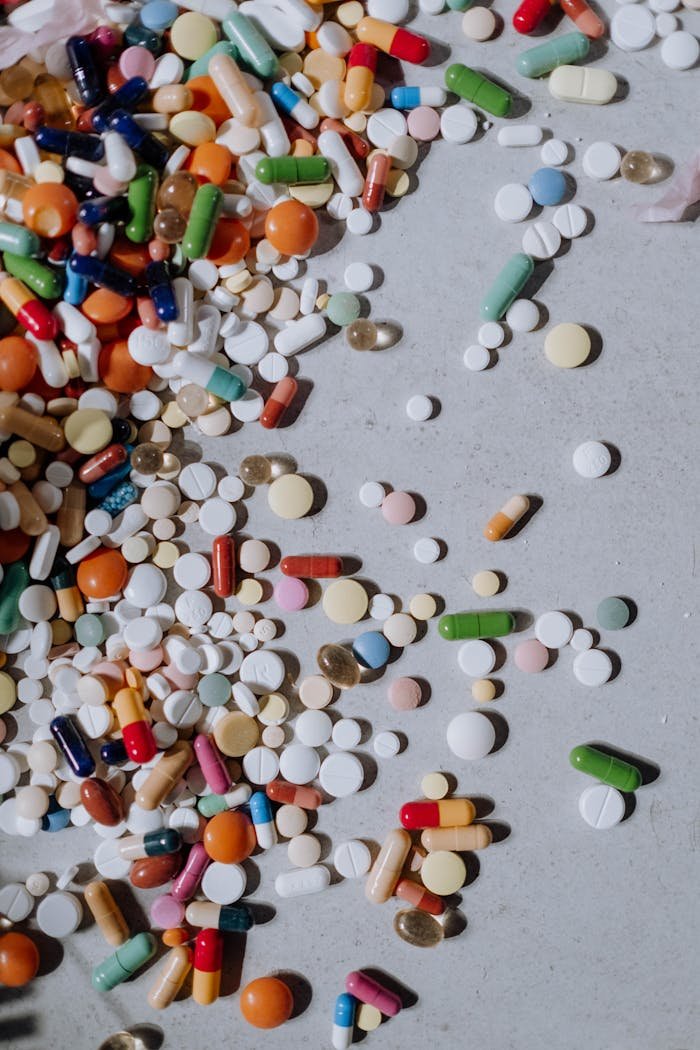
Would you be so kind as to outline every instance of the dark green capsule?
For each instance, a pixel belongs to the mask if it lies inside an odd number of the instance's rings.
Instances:
[[[153,224],[159,179],[155,168],[146,164],[139,164],[135,176],[129,184],[127,198],[131,213],[131,218],[125,229],[126,236],[134,243],[145,243],[153,237]]]
[[[183,253],[186,258],[192,260],[206,256],[210,248],[216,227],[223,205],[223,193],[219,187],[209,183],[199,187],[195,196],[182,242]]]
[[[507,91],[474,70],[460,63],[456,63],[449,66],[445,73],[445,83],[448,88],[465,100],[470,101],[480,108],[496,116],[503,117],[507,115],[512,105],[512,96]]]
[[[441,636],[448,640],[456,640],[501,637],[512,633],[515,627],[515,620],[512,614],[506,611],[494,611],[481,613],[471,612],[463,612],[441,616],[438,625],[438,630]]]
[[[63,283],[60,275],[35,259],[29,258],[22,254],[15,254],[5,251],[4,256],[4,266],[8,273],[22,281],[37,295],[44,299],[58,299],[62,293]]]
[[[182,842],[180,833],[175,829],[161,829],[154,831],[145,833],[143,837],[143,848],[146,856],[152,857],[175,853],[180,849]]]
[[[595,778],[623,792],[633,792],[641,786],[641,774],[638,768],[623,760],[613,757],[598,749],[589,745],[580,745],[571,751],[569,757],[571,765],[577,770]]]
[[[256,179],[265,184],[270,184],[276,182],[290,184],[305,183],[309,184],[322,182],[328,179],[330,174],[330,164],[325,156],[315,155],[308,157],[295,157],[291,156],[277,157],[267,157],[258,161],[255,171]]]
[[[93,969],[92,980],[92,987],[96,990],[103,992],[111,990],[130,977],[147,962],[156,952],[156,942],[154,936],[149,933],[142,932],[134,936],[118,948],[114,953]]]
[[[128,26],[124,32],[124,41],[127,46],[140,46],[145,48],[151,52],[156,58],[161,53],[162,47],[162,36],[137,23],[133,23]]]
[[[244,906],[221,906],[219,913],[217,926],[220,931],[229,932],[246,932],[252,928],[253,924],[253,918],[252,914],[248,908]]]
[[[5,574],[0,587],[0,634],[7,634],[17,629],[22,621],[22,617],[19,611],[19,602],[21,595],[29,584],[29,575],[26,565],[21,560],[5,567]]]
[[[25,227],[8,222],[0,222],[0,250],[23,256],[31,256],[39,254],[40,248],[40,242],[37,234]]]

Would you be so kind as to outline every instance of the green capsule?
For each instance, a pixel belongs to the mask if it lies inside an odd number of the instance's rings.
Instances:
[[[448,640],[456,640],[499,637],[511,634],[515,627],[515,619],[511,613],[506,611],[493,611],[484,613],[468,612],[444,615],[439,621],[438,626],[439,635]]]
[[[0,250],[10,252],[16,255],[25,256],[34,256],[40,253],[40,242],[37,234],[25,227],[7,222],[0,222]]]
[[[452,10],[465,11],[471,7],[473,3],[473,0],[447,0],[447,7]]]
[[[127,197],[131,212],[131,219],[124,229],[128,239],[136,243],[145,243],[153,237],[153,222],[155,214],[155,206],[159,180],[156,169],[146,164],[140,164],[137,168],[136,175],[129,184]]]
[[[17,561],[5,567],[5,573],[0,588],[0,634],[7,634],[17,629],[22,621],[22,617],[19,611],[19,602],[21,595],[29,584],[29,574],[26,566],[23,561]]]
[[[590,40],[580,32],[571,32],[525,51],[518,56],[516,63],[517,71],[522,75],[529,78],[539,77],[550,72],[559,66],[571,63],[586,56],[590,47]]]
[[[254,24],[244,15],[237,11],[233,11],[222,23],[222,28],[227,37],[235,44],[242,62],[261,78],[266,79],[274,77],[278,72],[279,64],[276,56],[265,39]]]
[[[189,67],[185,74],[184,81],[186,82],[200,76],[204,76],[208,75],[208,68],[210,59],[215,55],[221,53],[229,55],[234,61],[239,62],[239,52],[235,45],[230,41],[219,41],[211,47],[208,51],[193,62]]]
[[[185,258],[192,260],[204,257],[209,251],[223,203],[223,193],[219,187],[209,183],[199,187],[195,196],[182,242],[182,248]]]
[[[63,284],[61,276],[53,270],[34,259],[21,255],[4,252],[4,266],[8,273],[22,281],[37,295],[44,299],[57,299],[62,295]]]
[[[291,156],[275,157],[266,157],[257,162],[255,171],[256,179],[265,184],[270,184],[276,182],[289,184],[306,183],[319,183],[325,181],[330,176],[330,164],[325,156],[316,155],[307,157],[295,157]]]
[[[209,818],[229,808],[224,795],[211,794],[200,798],[197,803],[197,810],[204,817]]]
[[[497,321],[502,317],[521,292],[534,270],[534,263],[531,257],[523,253],[515,253],[508,261],[498,275],[480,304],[480,314],[483,319]]]
[[[104,992],[111,990],[130,977],[147,962],[152,958],[156,950],[156,942],[154,936],[149,933],[141,932],[124,943],[114,953],[93,969],[92,978],[92,987],[96,990]]]
[[[496,116],[503,117],[507,115],[511,108],[512,100],[510,93],[474,70],[460,63],[455,63],[448,67],[445,73],[445,83],[447,88],[466,100],[472,102],[480,108]]]
[[[638,768],[623,760],[610,756],[606,753],[594,747],[587,745],[582,745],[574,748],[570,753],[569,759],[572,766],[579,771],[595,778],[623,792],[633,792],[641,786],[641,774]]]

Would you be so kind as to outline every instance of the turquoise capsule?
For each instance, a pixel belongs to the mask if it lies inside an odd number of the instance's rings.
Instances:
[[[452,10],[465,11],[471,7],[473,3],[473,0],[447,0],[447,6]]]
[[[234,43],[228,41],[219,41],[210,48],[207,52],[192,63],[186,73],[184,79],[186,82],[200,76],[204,76],[208,75],[208,68],[210,59],[215,55],[221,53],[226,54],[238,63],[240,55]]]
[[[517,71],[522,75],[529,78],[539,77],[550,72],[559,66],[572,63],[585,57],[588,53],[590,46],[590,40],[580,32],[571,32],[525,51],[518,56],[516,63]]]
[[[38,235],[25,227],[6,222],[0,222],[0,250],[23,256],[29,256],[38,255],[40,250],[40,243]]]
[[[480,304],[480,314],[483,319],[497,321],[502,317],[521,292],[534,270],[534,263],[531,257],[523,253],[515,253],[508,261],[498,275]]]
[[[156,939],[149,933],[141,932],[124,943],[110,956],[94,968],[92,976],[92,987],[100,992],[109,991],[130,977],[147,962],[156,952]]]
[[[22,593],[29,584],[29,573],[23,561],[17,561],[5,567],[5,574],[0,587],[0,634],[8,634],[17,629],[22,621],[22,617],[19,611],[19,600]]]
[[[22,281],[39,297],[45,299],[56,299],[60,297],[63,289],[63,281],[61,275],[34,259],[21,254],[16,254],[6,251],[4,255],[4,266],[8,273]]]
[[[229,809],[225,796],[212,794],[200,798],[197,803],[197,810],[204,817],[209,818],[225,810]]]
[[[223,193],[219,187],[210,183],[199,187],[195,195],[182,242],[182,249],[186,258],[192,260],[204,257],[209,251],[223,203]]]
[[[233,11],[222,23],[222,28],[227,37],[235,44],[240,56],[241,61],[260,77],[264,79],[272,78],[277,74],[279,67],[277,58],[267,42],[254,24],[244,15],[237,11]]]

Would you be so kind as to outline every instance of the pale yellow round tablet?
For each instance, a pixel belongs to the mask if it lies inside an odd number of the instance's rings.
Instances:
[[[335,191],[335,184],[331,179],[330,181],[314,184],[299,184],[289,186],[289,192],[291,197],[300,202],[305,204],[312,209],[320,208],[326,204]]]
[[[153,563],[161,568],[172,568],[180,556],[180,552],[175,544],[166,541],[158,543],[155,549],[152,559]]]
[[[172,539],[176,531],[176,524],[169,518],[163,518],[155,520],[152,524],[152,532],[157,541],[164,541]]]
[[[0,671],[0,715],[9,711],[14,705],[16,698],[16,685],[14,680],[5,671]]]
[[[257,716],[259,722],[266,726],[278,726],[288,719],[289,713],[289,701],[281,693],[275,692],[261,697],[260,706],[260,710]]]
[[[274,289],[270,280],[263,275],[254,279],[247,287],[242,295],[244,306],[244,312],[249,315],[253,315],[267,312],[271,307],[274,301]]]
[[[386,188],[386,192],[392,197],[398,198],[404,196],[408,191],[410,187],[410,178],[406,171],[395,168],[391,169],[387,178]]]
[[[259,736],[259,728],[255,719],[241,712],[230,712],[216,722],[213,732],[215,742],[220,751],[228,757],[242,757],[258,744]]]
[[[186,110],[174,115],[169,122],[169,131],[172,136],[188,146],[195,147],[214,140],[216,136],[216,125],[210,116],[195,110]]]
[[[304,477],[294,473],[284,475],[273,481],[268,490],[268,503],[271,510],[281,518],[290,520],[304,517],[311,509],[313,502],[313,491],[311,485]]]
[[[437,608],[437,604],[434,598],[431,594],[423,593],[412,597],[409,603],[409,612],[414,619],[421,621],[426,621],[430,619],[435,615]]]
[[[288,52],[278,56],[279,63],[283,70],[288,73],[290,77],[301,71],[303,66],[302,60],[299,54],[295,52]]]
[[[361,112],[357,112],[350,115],[342,121],[346,127],[358,134],[362,134],[366,130],[367,122],[367,118],[365,114]]]
[[[171,401],[165,407],[160,417],[162,422],[171,429],[177,429],[186,425],[189,421],[188,417],[184,414],[175,401]]]
[[[102,410],[89,408],[75,411],[67,417],[64,427],[65,438],[71,448],[84,455],[92,455],[106,447],[112,439],[112,425],[109,416]]]
[[[477,702],[483,703],[492,701],[496,695],[496,687],[494,682],[488,679],[477,679],[472,684],[471,690],[473,699]]]
[[[474,41],[482,42],[488,40],[493,34],[497,25],[496,17],[490,9],[483,7],[473,7],[465,12],[462,21],[462,31],[467,38]]]
[[[271,556],[269,548],[263,541],[257,540],[245,540],[241,545],[238,552],[238,560],[240,568],[245,572],[254,574],[265,570],[269,565]]]
[[[206,436],[222,436],[227,433],[230,427],[232,418],[229,410],[225,405],[213,411],[207,412],[206,414],[198,416],[195,421],[198,430]]]
[[[184,59],[193,61],[204,55],[217,42],[217,30],[213,21],[207,17],[197,12],[188,12],[177,16],[170,29],[170,45],[173,50]]]
[[[297,157],[306,157],[314,155],[315,150],[312,144],[303,139],[296,139],[292,144],[292,148],[291,155]]]
[[[329,293],[323,293],[318,296],[315,303],[316,307],[319,311],[323,311],[326,307],[330,299]]]
[[[417,626],[414,619],[406,613],[395,613],[386,620],[383,625],[382,630],[389,643],[396,647],[402,648],[410,644],[415,639],[417,631]]]
[[[428,890],[441,896],[448,896],[456,892],[463,886],[466,875],[466,868],[463,860],[458,854],[443,850],[438,850],[428,854],[421,866],[421,881]]]
[[[321,709],[326,707],[331,702],[333,695],[333,687],[329,681],[322,675],[318,674],[306,677],[301,683],[299,687],[299,698],[304,706],[310,709]]]
[[[484,570],[476,573],[472,579],[472,587],[475,593],[481,597],[490,597],[496,595],[500,589],[500,581],[497,573],[490,570]]]
[[[7,454],[8,458],[12,464],[20,470],[24,469],[32,465],[36,460],[36,450],[32,444],[25,440],[19,440],[13,442],[9,447]]]
[[[449,791],[449,785],[446,777],[441,773],[436,772],[425,775],[421,781],[421,789],[425,798],[433,800],[439,800],[445,798]]]
[[[34,169],[34,178],[37,183],[62,183],[64,180],[64,172],[62,167],[53,161],[49,160],[44,160]]]
[[[58,788],[56,792],[56,800],[61,807],[65,809],[72,809],[81,803],[80,783],[68,782],[63,782]]]
[[[382,1013],[375,1007],[366,1003],[359,1003],[355,1018],[355,1024],[360,1031],[369,1032],[376,1030],[382,1022]]]
[[[279,834],[286,838],[291,838],[304,833],[308,824],[308,817],[305,811],[300,807],[293,804],[285,804],[278,809],[275,817],[275,821]]]
[[[342,81],[345,79],[346,63],[342,58],[331,55],[319,48],[309,52],[303,62],[303,72],[317,91],[326,80]]]
[[[295,290],[289,287],[283,286],[275,289],[273,305],[269,312],[269,316],[277,320],[287,321],[292,320],[298,315],[300,303],[299,296]]]
[[[545,355],[551,363],[560,368],[574,368],[582,364],[588,358],[591,347],[590,337],[585,329],[580,325],[573,323],[562,323],[550,330],[545,339],[544,346]]]
[[[333,582],[325,590],[322,601],[323,610],[329,619],[338,624],[352,624],[358,622],[366,613],[369,601],[366,590],[358,581],[351,579],[341,579]]]
[[[252,274],[246,269],[244,269],[228,278],[223,282],[225,289],[233,294],[238,294],[248,287],[252,283],[253,279]]]
[[[342,3],[336,8],[335,17],[339,23],[348,29],[354,28],[364,16],[365,12],[362,4],[356,0],[348,0],[348,2]]]
[[[144,561],[148,558],[150,551],[148,541],[142,536],[137,535],[127,538],[121,547],[121,553],[127,562],[133,564],[137,564]]]
[[[263,594],[263,587],[259,581],[252,579],[245,579],[240,582],[235,592],[235,596],[240,603],[244,605],[256,605],[262,600]]]

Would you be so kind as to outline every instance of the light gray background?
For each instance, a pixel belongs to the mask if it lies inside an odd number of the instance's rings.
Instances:
[[[631,202],[655,200],[662,188],[593,182],[581,173],[584,146],[600,138],[686,160],[696,146],[697,72],[672,73],[661,64],[658,44],[631,56],[612,49],[598,63],[629,80],[629,97],[606,107],[581,107],[552,101],[545,86],[513,74],[515,56],[527,44],[508,27],[500,40],[478,46],[462,38],[459,12],[413,23],[451,45],[453,58],[492,72],[530,96],[533,120],[572,144],[576,157],[566,170],[579,182],[575,200],[595,216],[595,228],[556,260],[537,296],[553,322],[576,321],[599,330],[603,349],[595,363],[571,372],[553,368],[542,354],[545,329],[512,339],[491,371],[471,375],[462,364],[463,350],[477,336],[479,300],[496,271],[519,245],[524,227],[499,223],[491,203],[501,183],[526,180],[539,165],[539,150],[504,150],[493,127],[481,141],[457,147],[435,142],[420,167],[412,194],[382,218],[381,232],[362,240],[348,236],[308,267],[339,291],[345,265],[360,258],[382,268],[384,284],[369,295],[373,318],[400,321],[406,333],[399,347],[383,353],[354,354],[339,335],[299,359],[299,374],[314,385],[297,423],[272,435],[252,424],[204,448],[204,457],[234,469],[245,454],[286,450],[328,487],[327,505],[317,516],[287,525],[269,513],[263,490],[246,503],[246,534],[272,540],[285,552],[334,551],[362,558],[361,576],[405,601],[424,588],[443,597],[448,608],[568,609],[594,628],[596,604],[606,595],[627,595],[640,607],[635,625],[602,641],[619,654],[623,670],[614,682],[594,691],[575,682],[569,649],[542,676],[526,677],[508,661],[499,673],[506,691],[491,709],[508,722],[508,740],[499,752],[477,763],[459,763],[446,748],[445,727],[454,713],[471,708],[470,683],[457,668],[456,647],[438,638],[435,625],[375,683],[353,690],[331,710],[405,733],[409,746],[397,759],[379,761],[376,783],[356,796],[322,808],[317,828],[334,842],[353,835],[378,842],[396,822],[399,805],[418,794],[422,774],[440,768],[457,777],[458,793],[493,799],[493,818],[511,825],[510,837],[479,855],[479,875],[462,893],[467,931],[430,952],[406,946],[391,930],[396,904],[366,904],[361,881],[340,883],[320,896],[280,902],[273,891],[274,876],[287,865],[284,845],[259,859],[260,885],[252,898],[277,908],[275,920],[250,932],[242,966],[243,983],[279,968],[305,975],[314,994],[304,1015],[275,1032],[260,1034],[243,1023],[233,993],[206,1012],[188,1000],[157,1016],[144,1001],[154,970],[101,998],[89,988],[90,970],[108,951],[94,925],[69,939],[59,968],[21,993],[2,993],[11,1046],[23,1050],[94,1050],[109,1033],[141,1021],[163,1025],[167,1047],[201,1047],[224,1042],[240,1049],[328,1047],[333,1003],[350,968],[378,965],[416,992],[419,1003],[366,1038],[366,1046],[471,1045],[501,1050],[590,1045],[598,1050],[689,1050],[698,1045],[696,897],[691,867],[697,842],[696,709],[691,673],[697,656],[695,542],[697,530],[697,235],[693,224],[642,226],[628,216]],[[594,833],[578,817],[577,798],[588,781],[567,764],[570,747],[596,738],[643,756],[661,767],[659,779],[638,791],[636,813],[610,833]],[[32,869],[59,872],[74,859],[88,860],[97,841],[91,831],[2,842],[2,876],[23,879]],[[395,529],[358,503],[358,486],[368,478],[420,493],[428,507],[423,521]],[[319,606],[288,618],[279,647],[297,654],[303,675],[314,672],[318,644],[352,636],[328,622]],[[544,505],[517,537],[493,547],[480,535],[485,521],[514,491],[538,494]],[[571,452],[586,439],[605,439],[620,450],[621,466],[613,476],[587,482],[572,471]],[[432,686],[430,702],[402,716],[386,704],[386,684],[397,674],[422,675]],[[509,578],[505,594],[484,604],[471,593],[470,577],[480,568],[497,568]],[[412,393],[429,393],[442,404],[438,417],[422,425],[408,421],[404,405]],[[412,557],[413,542],[425,534],[445,540],[449,554],[436,566],[422,567]],[[441,83],[441,70],[418,69],[411,82]],[[700,16],[682,9],[684,27],[698,31]]]

